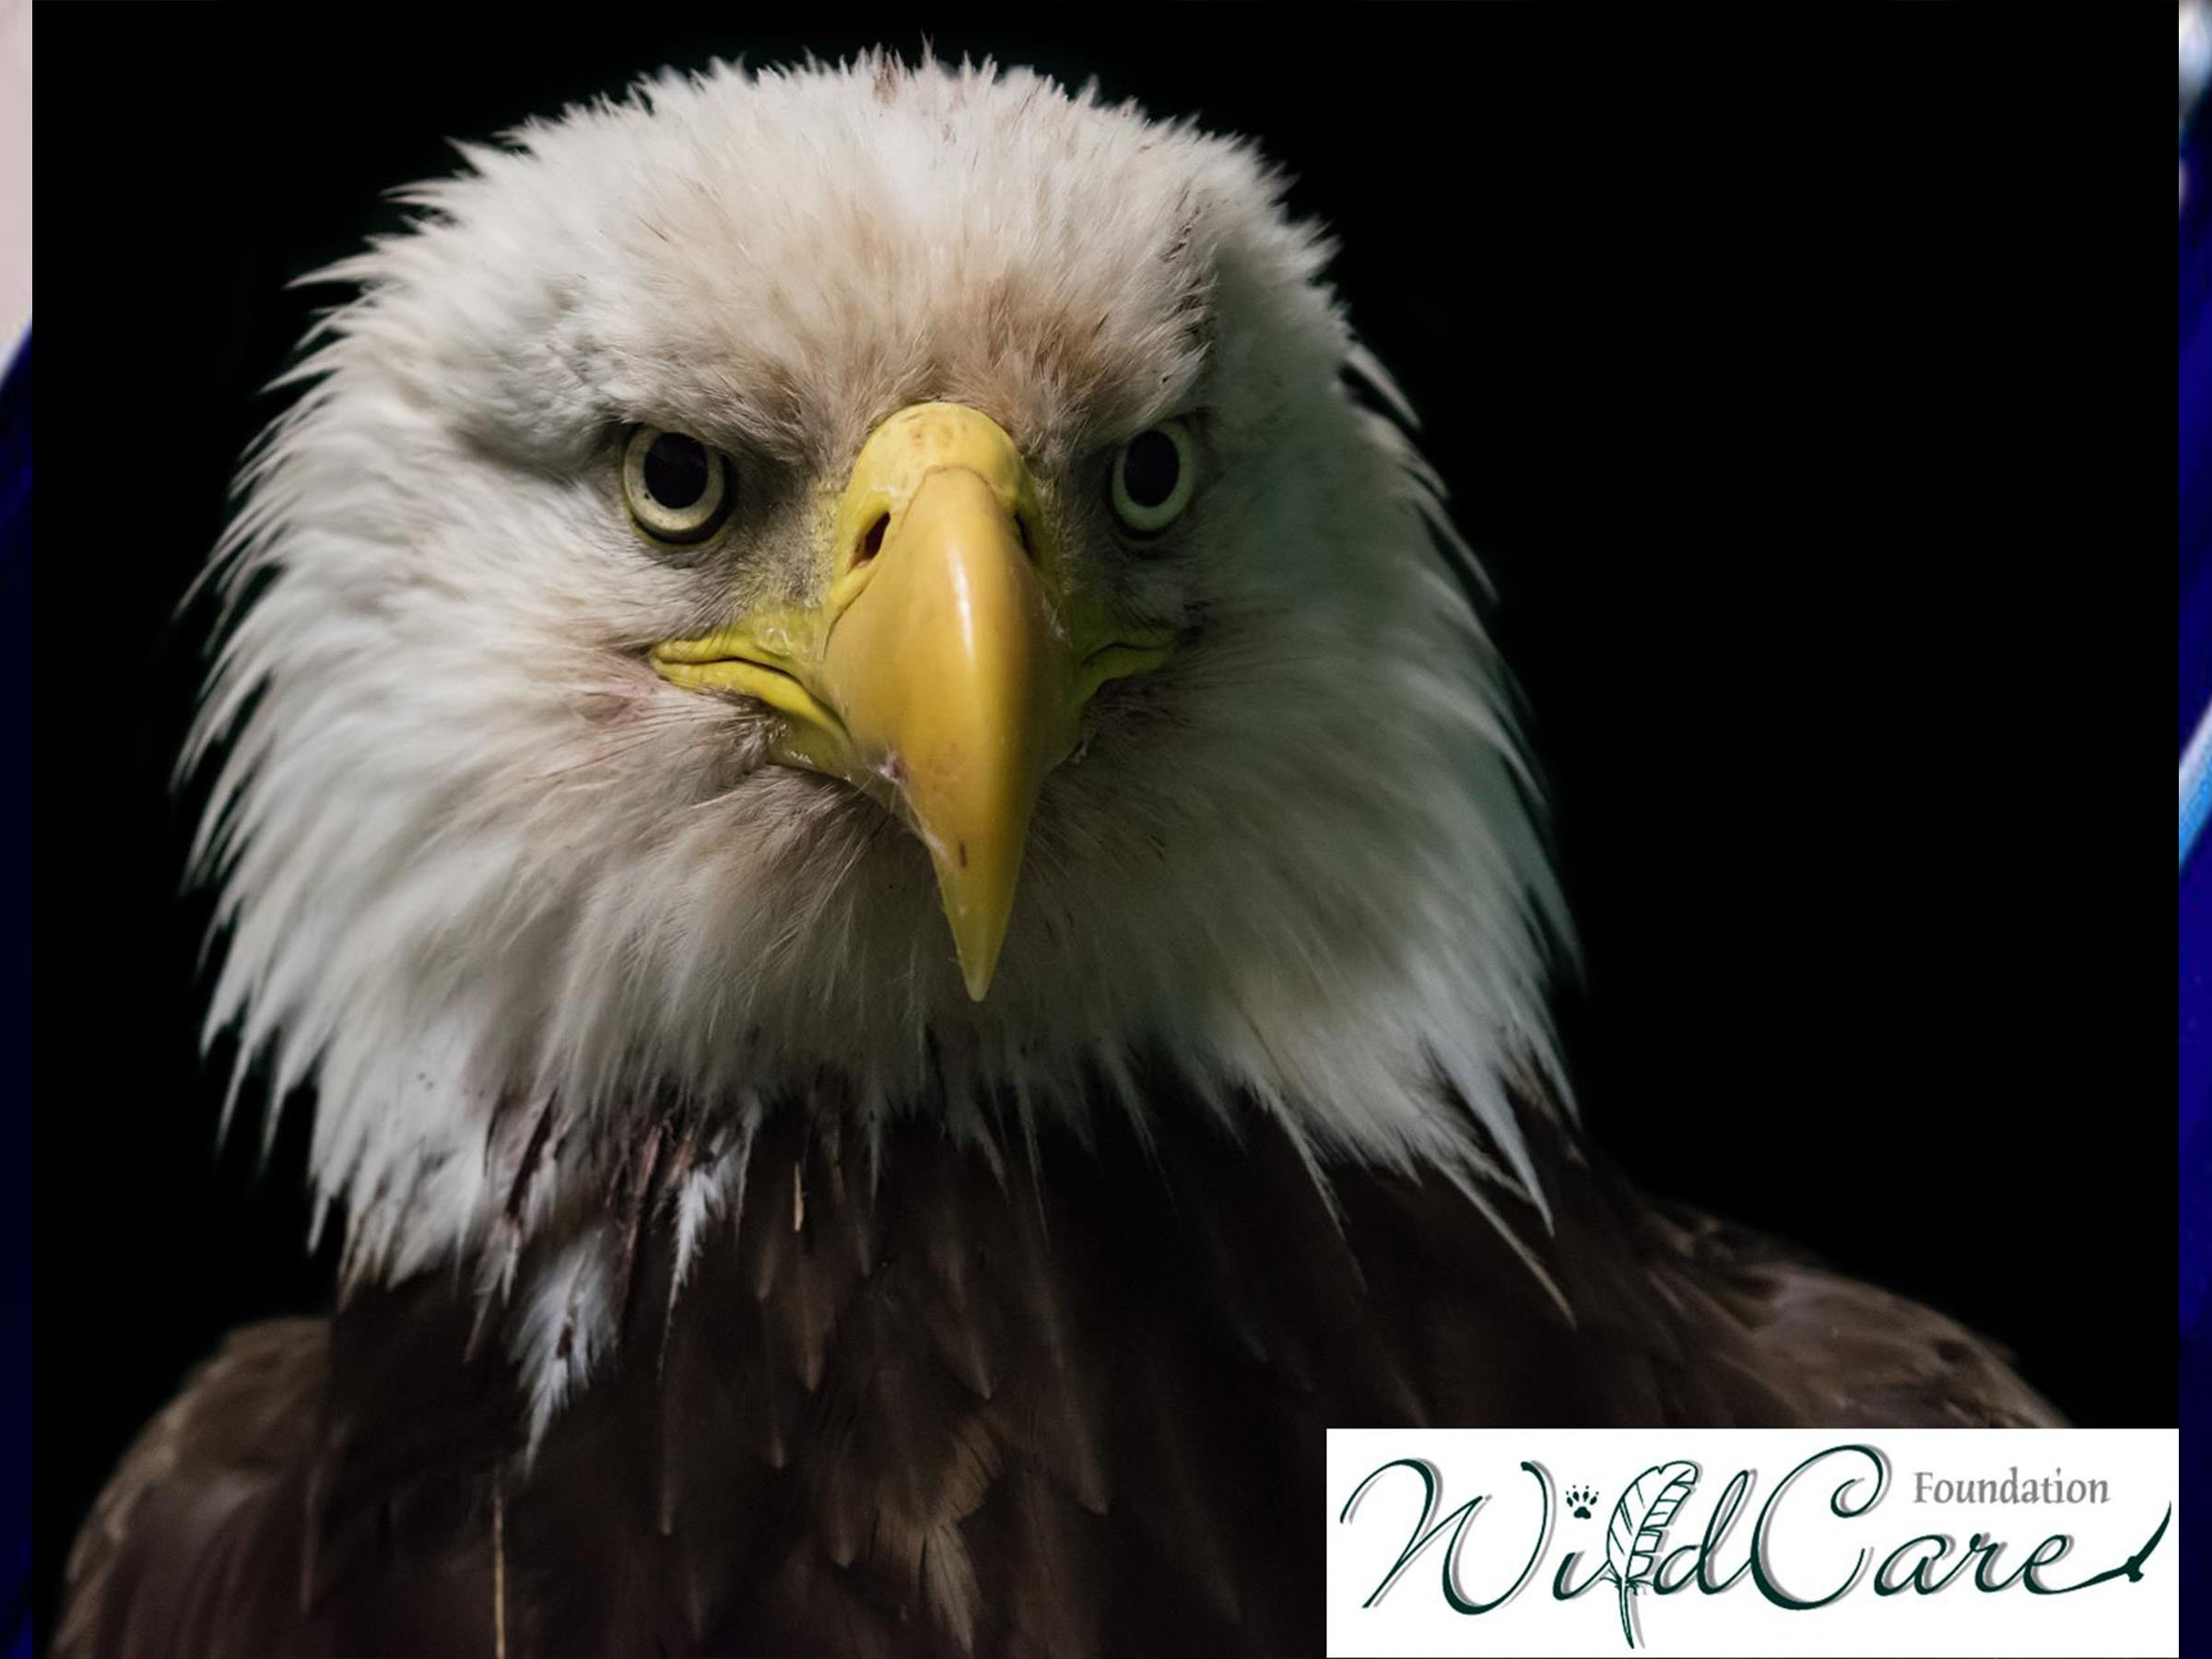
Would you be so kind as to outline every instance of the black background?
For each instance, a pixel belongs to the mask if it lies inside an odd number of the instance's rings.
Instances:
[[[1526,691],[1589,972],[1562,1009],[1584,1112],[1597,1136],[1656,1189],[1810,1244],[1844,1267],[1926,1299],[2015,1347],[2027,1375],[2085,1425],[2174,1423],[2172,1137],[2165,1103],[2167,903],[2145,821],[2170,691],[2163,625],[2168,462],[2164,6],[2077,10],[1368,10],[1313,25],[1249,9],[1007,12],[935,18],[939,53],[993,53],[1259,138],[1299,176],[1293,205],[1334,225],[1352,319],[1427,419],[1425,442],[1502,595],[1493,623]],[[327,292],[284,285],[400,218],[379,193],[452,166],[443,136],[479,137],[662,65],[920,44],[914,16],[655,29],[653,7],[578,21],[368,17],[319,39],[310,12],[42,8],[36,747],[37,1549],[43,1616],[68,1538],[124,1443],[230,1324],[324,1300],[331,1261],[306,1255],[300,1112],[258,1174],[254,1119],[218,1154],[213,1126],[228,1051],[197,1058],[206,900],[176,892],[195,794],[167,790],[207,618],[176,606],[218,530],[234,458],[281,400],[260,394]]]

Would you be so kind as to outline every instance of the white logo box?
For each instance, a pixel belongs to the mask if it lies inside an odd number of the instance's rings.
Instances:
[[[1327,1652],[1333,1655],[2174,1655],[2179,1646],[2179,1431],[2175,1430],[1332,1430],[1327,1434]]]

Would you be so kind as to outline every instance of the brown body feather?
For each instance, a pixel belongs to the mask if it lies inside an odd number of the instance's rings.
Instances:
[[[526,1407],[498,1343],[471,1343],[473,1296],[453,1274],[357,1294],[333,1321],[286,1321],[240,1331],[130,1453],[77,1541],[55,1654],[78,1659],[288,1654],[1271,1654],[1314,1650],[1322,1629],[1323,1429],[1351,1424],[2023,1425],[2056,1419],[1987,1345],[1938,1314],[1830,1274],[1763,1241],[1645,1203],[1541,1112],[1529,1116],[1556,1227],[1507,1208],[1573,1310],[1572,1320],[1479,1212],[1444,1180],[1335,1169],[1337,1218],[1288,1141],[1255,1113],[1235,1139],[1176,1101],[1147,1148],[1124,1125],[1004,1171],[918,1123],[892,1135],[873,1184],[795,1112],[759,1132],[744,1206],[710,1235],[673,1303],[674,1227],[631,1164],[609,1205],[638,1214],[619,1345],[529,1456]]]

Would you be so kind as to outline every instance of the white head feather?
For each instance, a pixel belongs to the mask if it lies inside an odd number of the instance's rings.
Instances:
[[[1432,477],[1394,427],[1347,393],[1347,373],[1382,390],[1322,279],[1325,242],[1281,210],[1282,182],[1248,147],[1069,94],[1031,73],[868,59],[836,69],[671,76],[465,154],[471,171],[412,192],[413,226],[324,274],[360,289],[312,334],[300,395],[245,467],[246,500],[218,563],[236,606],[187,759],[219,766],[198,853],[231,934],[208,1025],[274,1058],[274,1088],[317,1085],[312,1178],[348,1215],[350,1271],[395,1277],[488,1243],[519,1153],[498,1108],[559,1098],[563,1149],[531,1218],[595,1179],[608,1132],[673,1094],[735,1133],[780,1095],[831,1079],[865,1128],[923,1111],[988,1147],[1008,1101],[1022,1117],[1145,1109],[1126,1081],[1135,1056],[1165,1056],[1224,1109],[1273,1112],[1316,1158],[1438,1164],[1537,1202],[1509,1091],[1557,1079],[1542,979],[1565,924],[1532,821],[1499,669],[1464,593]],[[845,785],[765,761],[762,712],[656,678],[644,649],[726,615],[733,592],[793,570],[808,492],[841,479],[878,420],[929,398],[983,409],[1079,504],[1104,455],[1159,416],[1203,409],[1207,466],[1198,500],[1159,549],[1138,557],[1074,508],[1069,543],[1130,605],[1194,629],[1167,669],[1107,688],[1088,752],[1047,780],[995,986],[981,1005],[966,998],[926,858],[911,835]],[[656,557],[628,526],[612,457],[630,422],[682,425],[741,457],[742,568],[702,570]]]

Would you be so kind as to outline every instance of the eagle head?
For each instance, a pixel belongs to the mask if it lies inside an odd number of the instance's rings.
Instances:
[[[1561,927],[1499,668],[1468,600],[1471,571],[1382,371],[1363,355],[1322,274],[1330,250],[1253,148],[1015,71],[870,56],[837,68],[671,76],[464,152],[465,171],[404,193],[410,221],[322,275],[353,290],[309,335],[292,404],[247,461],[240,511],[216,567],[231,604],[191,753],[216,779],[196,854],[229,936],[209,1018],[287,1088],[315,1085],[314,1182],[347,1216],[349,1272],[395,1276],[485,1244],[591,1187],[629,1126],[672,1100],[733,1131],[799,1093],[869,1130],[924,1112],[969,1139],[1142,1103],[1131,1075],[1168,1064],[1219,1109],[1268,1112],[1319,1157],[1421,1160],[1529,1186],[1511,1093],[1554,1072],[1542,977]],[[558,1169],[516,1212],[513,1161],[559,1101]]]

